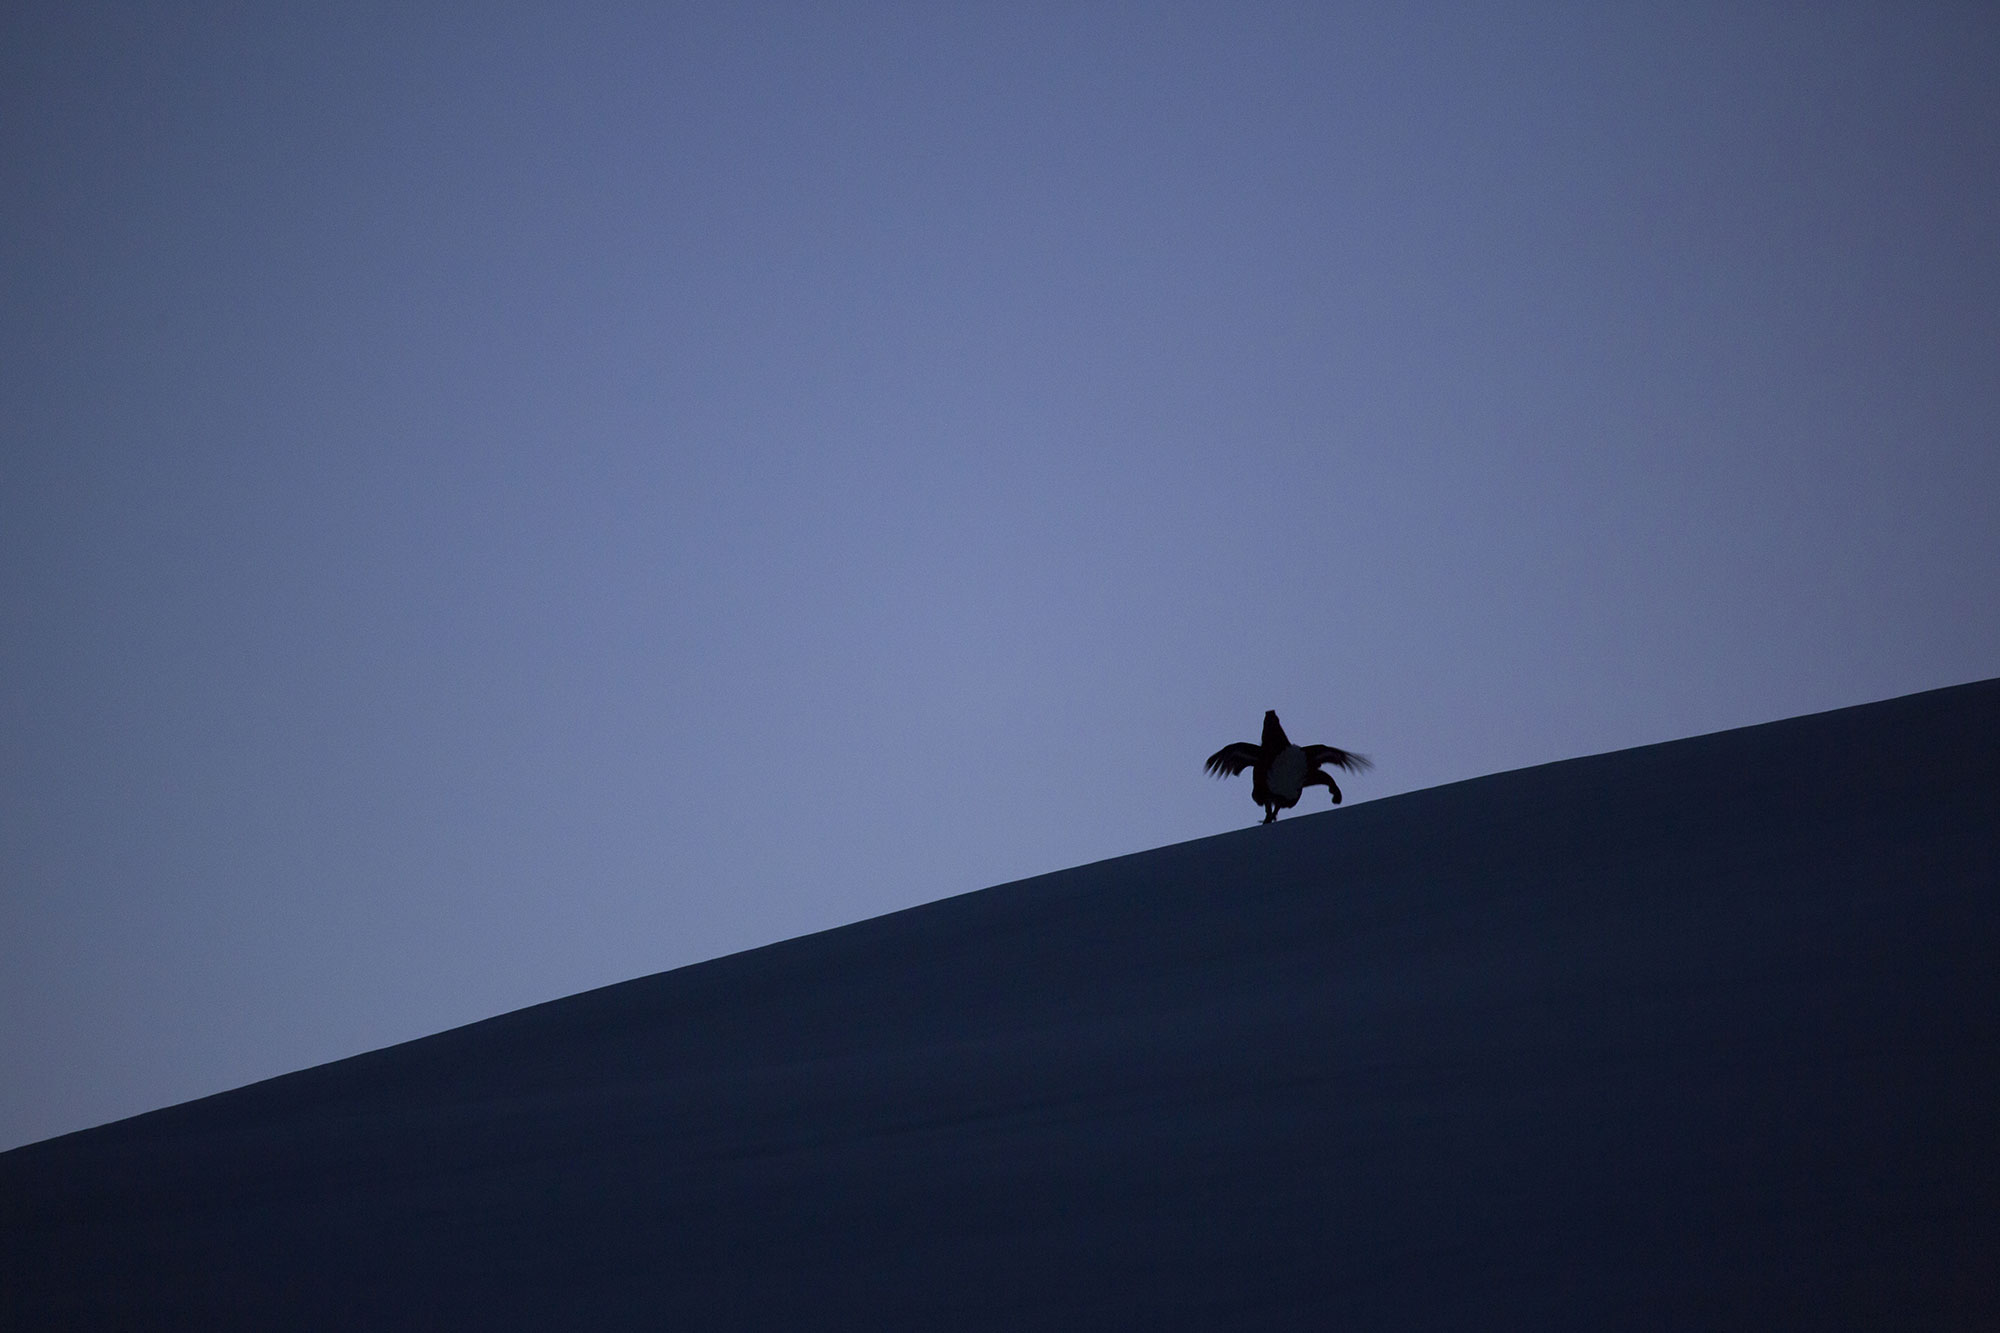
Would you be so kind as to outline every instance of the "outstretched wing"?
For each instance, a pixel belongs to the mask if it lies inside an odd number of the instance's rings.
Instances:
[[[1219,777],[1235,776],[1252,767],[1261,756],[1260,746],[1246,742],[1237,742],[1224,747],[1206,760],[1204,766],[1206,772]]]
[[[1309,765],[1316,767],[1323,764],[1330,764],[1347,771],[1362,771],[1372,767],[1372,761],[1366,756],[1346,751],[1338,747],[1323,745],[1312,745],[1303,747]]]

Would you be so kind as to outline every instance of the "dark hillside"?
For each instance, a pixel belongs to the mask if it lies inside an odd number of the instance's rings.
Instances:
[[[1814,716],[1484,778],[1055,873],[594,992],[0,1155],[0,1328],[1217,1328],[2000,1328],[2000,680]]]

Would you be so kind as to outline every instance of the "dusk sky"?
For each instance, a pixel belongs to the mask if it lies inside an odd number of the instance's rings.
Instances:
[[[1294,739],[1365,751],[1378,767],[1341,780],[1351,800],[2000,675],[2000,7],[1941,5],[109,5],[29,0],[0,13],[0,1143],[9,1147],[583,990],[993,884],[1255,823],[1248,781],[1204,777],[1201,760],[1278,709]]]

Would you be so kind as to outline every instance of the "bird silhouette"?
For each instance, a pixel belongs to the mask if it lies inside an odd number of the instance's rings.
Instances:
[[[1247,768],[1253,772],[1252,799],[1266,810],[1262,824],[1276,821],[1278,811],[1296,806],[1306,786],[1323,785],[1330,791],[1333,804],[1339,805],[1344,797],[1333,778],[1320,767],[1326,764],[1357,773],[1373,766],[1367,757],[1328,745],[1297,746],[1289,741],[1274,710],[1266,710],[1261,743],[1238,742],[1227,745],[1205,760],[1205,771],[1218,777],[1236,776]]]

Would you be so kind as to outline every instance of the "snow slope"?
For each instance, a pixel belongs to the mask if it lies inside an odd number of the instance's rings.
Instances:
[[[590,993],[0,1155],[0,1328],[1839,1328],[2000,1327],[2000,680],[1481,779],[1055,873]]]

